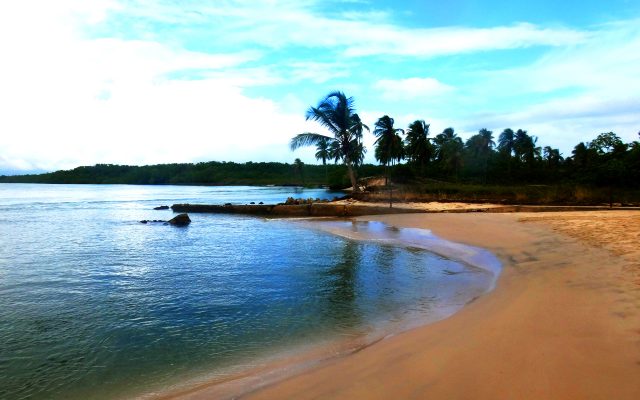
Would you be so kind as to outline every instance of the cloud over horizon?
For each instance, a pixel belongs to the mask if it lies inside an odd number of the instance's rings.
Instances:
[[[526,129],[565,152],[578,141],[590,140],[602,130],[614,130],[625,140],[636,139],[640,118],[635,111],[640,103],[640,22],[632,18],[587,25],[510,21],[489,26],[422,26],[417,19],[411,26],[399,22],[413,13],[390,12],[389,2],[348,3],[327,11],[318,0],[291,1],[157,2],[113,0],[65,1],[24,0],[0,5],[0,46],[3,62],[0,66],[0,170],[52,170],[99,163],[141,164],[214,160],[241,161],[314,161],[312,151],[290,152],[287,141],[297,133],[317,128],[304,120],[305,109],[331,90],[342,90],[355,97],[361,114],[371,126],[376,118],[386,113],[405,125],[412,116],[432,122],[432,129],[444,129],[448,122],[466,137],[484,126],[499,131],[507,126]]]

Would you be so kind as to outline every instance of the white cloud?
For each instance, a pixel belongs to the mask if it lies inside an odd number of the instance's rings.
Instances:
[[[419,98],[435,99],[439,96],[452,92],[454,88],[433,78],[422,78],[415,77],[398,80],[386,79],[379,80],[373,85],[375,89],[380,91],[382,96],[388,100],[409,100]]]
[[[640,128],[640,118],[637,112],[640,108],[640,97],[632,97],[620,99],[610,99],[587,96],[576,96],[569,98],[552,100],[507,113],[472,116],[464,127],[467,131],[487,127],[494,130],[496,138],[504,128],[525,129],[531,134],[539,138],[538,145],[556,147],[561,149],[566,155],[570,155],[571,149],[580,142],[590,140],[596,137],[599,133],[612,131],[617,133],[626,143],[637,139],[637,133]]]
[[[13,25],[1,25],[0,43],[3,54],[0,66],[0,107],[3,116],[0,120],[0,150],[2,154],[0,169],[58,169],[98,163],[115,163],[138,164],[218,159],[236,161],[286,159],[291,155],[287,146],[290,137],[304,130],[304,121],[297,112],[294,116],[284,112],[272,100],[245,96],[239,82],[216,74],[260,57],[256,52],[242,52],[230,54],[207,54],[188,51],[149,41],[113,39],[88,39],[67,24],[78,13],[75,2],[69,2],[67,13],[51,14],[46,18],[13,20],[18,17],[26,17],[31,14],[10,4],[0,6],[1,22],[13,21]],[[202,70],[209,74],[200,80],[170,80],[167,75]],[[90,16],[92,21],[100,16]],[[262,152],[269,147],[272,152]]]
[[[522,48],[533,46],[564,46],[582,42],[589,36],[584,32],[562,27],[542,27],[526,23],[486,28],[454,27],[423,29],[406,28],[393,23],[389,13],[373,10],[326,15],[318,12],[320,1],[264,0],[247,1],[246,0],[218,2],[214,5],[178,4],[163,2],[151,4],[139,1],[127,2],[127,7],[121,7],[119,13],[126,15],[134,15],[150,23],[159,21],[182,25],[193,23],[207,24],[208,36],[213,40],[222,35],[228,44],[260,46],[277,49],[293,46],[311,48],[326,48],[349,57],[378,56],[385,55],[431,57],[482,51]],[[141,24],[143,28],[148,29],[147,25]]]
[[[507,111],[507,120],[529,122],[552,121],[575,132],[591,122],[598,126],[626,106],[613,100],[625,99],[627,107],[636,107],[635,93],[640,93],[638,70],[640,41],[633,24],[602,27],[591,33],[559,27],[549,28],[528,24],[483,28],[453,27],[433,29],[412,29],[391,23],[392,15],[372,10],[360,13],[319,14],[317,0],[232,0],[213,3],[135,0],[23,0],[0,3],[0,154],[0,168],[55,169],[102,162],[135,164],[205,160],[288,160],[300,156],[306,163],[313,160],[311,149],[292,154],[286,145],[294,134],[314,129],[302,119],[308,104],[295,93],[285,94],[281,104],[269,99],[247,95],[247,87],[298,83],[331,83],[334,78],[354,78],[340,86],[349,93],[357,93],[362,57],[379,56],[433,57],[464,53],[535,46],[559,46],[559,50],[549,54],[532,66],[487,77],[475,92],[467,87],[452,87],[432,77],[378,79],[373,88],[405,108],[403,100],[420,99],[423,105],[431,97],[454,93],[458,101],[465,93],[493,100],[496,91],[551,92],[568,88],[588,88],[590,97],[607,101],[611,105],[576,103],[574,112],[570,102]],[[618,123],[626,129],[638,121],[631,113],[617,113]],[[427,107],[434,130],[438,120],[452,121],[452,115],[444,117]],[[185,46],[194,33],[202,46]],[[411,121],[398,117],[397,126],[404,127]],[[384,113],[370,113],[370,124]],[[600,119],[594,119],[596,107],[601,111]],[[158,24],[170,28],[157,31]],[[285,51],[289,62],[282,62]]]
[[[432,57],[482,51],[511,49],[535,46],[561,46],[579,43],[585,40],[586,35],[582,32],[563,28],[541,28],[531,24],[522,23],[517,25],[488,28],[453,27],[426,29],[403,29],[392,26],[380,26],[370,30],[362,27],[356,41],[347,47],[345,54],[351,56],[391,55],[406,56]]]
[[[325,63],[310,61],[295,61],[287,65],[288,71],[284,72],[283,74],[287,75],[289,81],[308,81],[316,83],[324,83],[333,79],[338,78],[347,77],[351,75],[350,66],[341,62]]]
[[[549,51],[542,57],[527,66],[480,74],[473,86],[466,88],[467,96],[501,105],[501,111],[494,111],[494,104],[486,104],[475,108],[488,110],[481,114],[475,112],[461,117],[468,121],[463,125],[474,128],[493,127],[501,129],[508,127],[525,129],[540,138],[539,143],[560,147],[567,155],[576,143],[590,140],[602,132],[614,131],[626,141],[637,140],[637,133],[640,129],[640,49],[640,20],[629,20],[595,27],[588,41],[578,45]],[[486,93],[493,94],[487,98]]]
[[[590,33],[589,39],[578,45],[552,50],[534,62],[523,67],[490,72],[481,80],[492,85],[517,85],[518,90],[541,93],[567,89],[585,89],[601,92],[609,92],[616,91],[629,94],[634,92],[633,88],[640,88],[640,20],[636,19],[599,26]]]

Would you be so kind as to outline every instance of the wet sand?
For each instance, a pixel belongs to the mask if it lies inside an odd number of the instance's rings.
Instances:
[[[427,399],[640,399],[640,245],[640,211],[609,211],[605,212],[577,212],[492,214],[476,213],[454,214],[411,214],[362,217],[358,219],[382,221],[394,226],[430,229],[441,238],[489,249],[503,261],[504,268],[494,291],[478,299],[448,319],[393,336],[350,355],[329,360],[286,379],[244,395],[248,399]],[[193,399],[218,398],[215,386],[209,386],[176,397]]]

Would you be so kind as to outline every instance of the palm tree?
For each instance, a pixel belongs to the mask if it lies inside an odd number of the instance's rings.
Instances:
[[[498,150],[507,163],[507,173],[509,177],[511,177],[512,161],[512,156],[514,151],[515,135],[514,131],[510,128],[506,128],[500,135],[498,141]]]
[[[458,171],[462,164],[462,156],[463,144],[461,139],[455,133],[453,128],[449,127],[435,137],[434,142],[436,149],[436,158],[441,167],[444,172],[451,173],[457,176]]]
[[[403,142],[400,133],[404,133],[404,129],[394,128],[394,119],[386,115],[378,119],[375,125],[374,134],[377,138],[375,142],[375,157],[379,162],[385,166],[386,173],[385,180],[385,185],[391,187],[389,184],[389,164],[393,165],[394,161],[400,161],[404,156]],[[392,207],[392,193],[390,190],[390,207]]]
[[[572,157],[573,161],[578,168],[583,168],[587,167],[589,163],[591,158],[589,152],[590,154],[590,150],[583,141],[575,146],[572,152]]]
[[[552,169],[556,169],[563,160],[563,158],[560,153],[559,149],[554,149],[549,146],[545,146],[543,150],[544,158],[547,163],[548,167]]]
[[[484,181],[486,181],[487,175],[488,160],[496,143],[493,140],[493,132],[483,128],[479,132],[479,133],[470,137],[467,141],[465,146],[470,154],[473,161],[479,163],[481,167]]]
[[[424,173],[424,166],[431,158],[433,154],[433,148],[428,137],[430,124],[426,124],[424,120],[416,120],[409,125],[406,132],[405,147],[406,155],[412,163],[419,164],[421,172]]]
[[[299,159],[301,158],[296,158],[294,161],[293,166],[294,172],[300,177],[302,184],[303,187],[304,185],[304,175],[303,171],[304,163]]]
[[[310,107],[306,114],[306,119],[315,121],[328,130],[331,136],[322,135],[317,133],[306,132],[297,135],[291,139],[290,146],[292,150],[309,145],[316,145],[323,141],[327,140],[334,160],[341,161],[346,165],[351,183],[354,191],[358,191],[355,169],[363,160],[365,149],[361,142],[364,129],[370,130],[360,119],[355,111],[353,97],[348,97],[342,92],[337,91],[329,94],[315,107]]]
[[[488,130],[485,128],[481,129],[480,129],[479,133],[483,138],[484,142],[483,143],[485,148],[484,152],[490,152],[494,148],[496,144],[493,140],[493,132]]]
[[[478,134],[472,136],[467,140],[466,145],[467,149],[477,158],[487,157],[491,152],[496,143],[493,140],[493,132],[486,129],[481,129]]]
[[[327,160],[333,158],[331,152],[330,143],[328,139],[321,139],[316,145],[316,151],[315,156],[316,160],[321,160],[323,165],[325,166],[325,181],[329,180],[328,179]]]
[[[528,135],[527,131],[521,130],[523,129],[519,129],[515,134],[514,146],[513,148],[515,155],[517,159],[531,167],[536,157],[536,154],[539,154],[540,150],[539,148],[536,148],[537,137]]]
[[[515,135],[513,130],[507,127],[500,135],[498,141],[498,150],[509,157],[511,157],[513,152],[514,148]]]
[[[404,152],[402,140],[399,133],[404,133],[404,129],[394,128],[394,119],[386,115],[378,119],[378,120],[375,124],[375,128],[373,132],[377,139],[374,144],[376,145],[375,154],[376,159],[382,164],[386,166],[392,165],[394,161],[400,161],[404,156]]]
[[[366,149],[363,144],[361,140],[358,143],[353,146],[353,162],[355,167],[361,166],[364,162],[364,158],[367,150]]]
[[[315,157],[317,160],[321,160],[323,165],[326,165],[326,161],[330,158],[330,143],[328,138],[324,138],[320,140],[319,140],[317,144],[316,145],[316,150]]]

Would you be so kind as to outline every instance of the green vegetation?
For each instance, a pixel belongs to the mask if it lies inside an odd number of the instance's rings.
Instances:
[[[343,167],[335,165],[315,165],[279,163],[274,162],[262,163],[205,162],[194,164],[165,164],[142,166],[134,166],[103,164],[79,167],[71,170],[59,171],[36,175],[8,176],[0,176],[0,183],[56,183],[79,184],[184,184],[207,185],[300,185],[303,177],[305,185],[312,186],[330,184],[335,188],[343,188],[349,186],[349,180]],[[360,168],[362,172],[373,175],[382,173],[382,167],[371,165],[362,165]]]
[[[592,141],[577,143],[570,156],[564,157],[557,148],[539,146],[536,137],[523,130],[504,129],[496,140],[493,132],[483,128],[464,142],[451,127],[430,138],[430,125],[423,120],[415,120],[404,130],[394,126],[394,119],[386,115],[378,119],[373,132],[376,137],[374,154],[381,166],[363,164],[365,149],[362,140],[364,129],[369,130],[355,111],[353,99],[340,92],[332,92],[306,112],[306,119],[318,122],[330,135],[307,132],[296,135],[289,144],[292,150],[305,146],[316,146],[315,156],[323,165],[306,165],[298,158],[292,164],[271,162],[261,163],[206,162],[194,164],[168,164],[145,166],[124,166],[104,164],[36,175],[0,176],[0,182],[47,183],[253,185],[300,185],[313,186],[328,185],[335,190],[351,186],[358,190],[356,172],[360,177],[389,176],[398,187],[396,197],[406,200],[446,200],[539,203],[596,203],[607,202],[640,203],[640,141],[625,143],[613,132],[600,133]],[[369,193],[360,197],[382,200],[381,193]]]
[[[628,206],[640,206],[640,189],[620,187],[612,188],[605,188],[574,183],[542,184],[480,184],[456,182],[447,182],[428,179],[414,179],[408,184],[396,184],[394,190],[394,201],[427,201],[489,203],[514,204],[559,205],[596,205],[613,203]],[[388,192],[384,190],[363,193],[357,196],[360,200],[377,201],[388,201]]]
[[[516,131],[508,128],[501,133],[496,144],[492,131],[482,129],[464,142],[457,136],[452,128],[448,128],[433,138],[429,138],[429,125],[419,119],[410,124],[403,142],[404,148],[395,152],[407,160],[406,164],[397,165],[391,174],[396,183],[411,183],[398,188],[397,198],[407,200],[445,200],[548,204],[570,203],[574,204],[617,203],[637,204],[640,200],[640,141],[625,143],[613,132],[602,133],[589,142],[582,142],[575,146],[570,157],[564,158],[558,149],[537,146],[537,138],[520,129]],[[375,153],[387,151],[379,139]],[[382,194],[371,194],[368,199],[383,199]],[[377,158],[384,165],[384,160]]]
[[[422,134],[423,128],[418,129],[417,135],[415,127],[421,127],[424,121],[416,121],[410,125],[407,136],[404,141],[408,169],[403,170],[405,175],[409,173],[417,177],[426,177],[453,182],[512,185],[533,184],[576,184],[601,187],[628,188],[640,188],[640,141],[625,143],[613,132],[603,133],[590,142],[580,143],[573,148],[572,156],[564,158],[558,149],[537,146],[537,138],[520,129],[514,132],[511,128],[505,129],[499,136],[497,144],[491,131],[484,128],[464,142],[455,134],[453,128],[448,128],[433,138],[427,138],[427,144],[416,145],[416,135],[424,142],[426,134]]]

